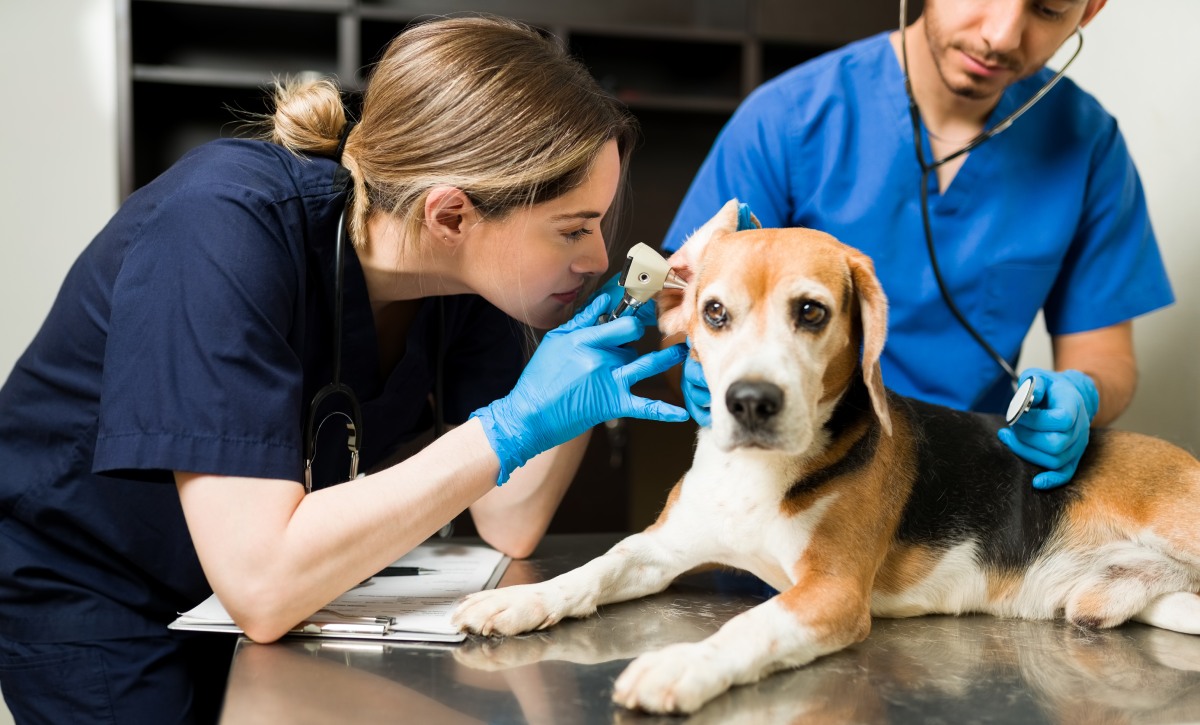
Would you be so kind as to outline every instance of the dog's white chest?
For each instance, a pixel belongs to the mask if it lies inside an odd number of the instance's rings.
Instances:
[[[740,538],[740,534],[759,531],[779,516],[780,503],[783,492],[782,483],[786,471],[776,460],[763,456],[738,452],[720,453],[700,442],[692,468],[687,473],[678,506],[685,507],[689,516],[704,517],[710,523],[720,523],[722,529]]]
[[[698,446],[693,466],[686,476],[680,496],[671,510],[667,524],[677,531],[682,528],[711,561],[750,571],[779,589],[791,586],[795,568],[811,538],[811,533],[833,499],[830,495],[799,515],[785,515],[781,506],[796,466],[790,459],[753,452],[722,452],[705,445],[702,437]]]

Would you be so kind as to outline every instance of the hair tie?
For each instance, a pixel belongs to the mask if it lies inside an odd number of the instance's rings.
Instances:
[[[334,154],[333,159],[340,164],[346,142],[350,132],[356,124],[354,121],[347,121],[342,130],[339,137],[339,141]]]

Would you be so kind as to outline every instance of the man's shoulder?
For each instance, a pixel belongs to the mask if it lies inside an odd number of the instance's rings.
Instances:
[[[1069,76],[1063,77],[1038,105],[1050,117],[1061,130],[1094,138],[1099,130],[1111,127],[1115,130],[1116,120],[1112,113],[1093,95]],[[1045,68],[1015,85],[1009,92],[1013,94],[1009,103],[1014,107],[1035,94],[1054,77],[1055,71],[1049,68]]]
[[[801,63],[764,82],[747,99],[747,105],[761,112],[779,111],[791,114],[803,107],[815,103],[822,106],[832,102],[836,103],[879,86],[877,81],[887,73],[887,63],[896,63],[887,33],[883,32],[825,52]]]
[[[785,71],[779,75],[765,82],[762,87],[781,87],[806,86],[820,79],[841,76],[850,73],[877,70],[882,63],[893,61],[893,52],[888,38],[889,32],[882,32],[819,54]]]

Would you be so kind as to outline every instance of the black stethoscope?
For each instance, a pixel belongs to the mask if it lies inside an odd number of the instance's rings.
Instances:
[[[304,482],[306,495],[312,491],[312,466],[316,453],[316,440],[324,423],[331,418],[339,416],[345,419],[347,431],[347,448],[350,454],[349,481],[359,477],[359,452],[363,431],[363,419],[360,402],[352,389],[341,380],[343,310],[344,306],[344,260],[346,240],[349,236],[346,230],[346,212],[352,205],[354,195],[351,187],[339,216],[335,240],[334,265],[335,269],[333,335],[333,360],[332,381],[316,392],[310,404],[305,427],[305,461]],[[442,338],[445,327],[445,306],[443,297],[437,297],[437,323],[435,343],[436,357],[434,391],[434,435],[439,438],[445,430],[443,405],[443,378],[445,345]],[[350,414],[338,409],[328,413],[317,423],[320,407],[324,402],[339,396],[349,402]],[[356,124],[349,121],[343,128],[333,159],[339,163],[350,132]],[[439,529],[438,536],[447,537],[453,533],[455,521],[451,520]]]
[[[347,448],[350,454],[349,481],[359,476],[359,450],[362,438],[363,418],[360,403],[352,388],[341,381],[342,343],[342,330],[344,299],[344,274],[346,237],[346,209],[350,207],[354,194],[350,193],[339,216],[335,243],[334,262],[335,273],[333,331],[333,360],[332,381],[318,390],[310,403],[305,429],[305,490],[308,494],[312,489],[312,466],[316,453],[316,441],[322,427],[330,418],[339,417],[344,418],[347,431]],[[444,346],[441,339],[445,314],[443,298],[438,297],[438,314],[434,392],[434,434],[439,437],[444,432],[443,391]],[[349,413],[336,408],[317,421],[322,404],[340,396],[348,403]],[[441,535],[446,537],[449,533],[448,523]]]
[[[352,389],[341,381],[343,307],[344,303],[344,247],[346,207],[350,205],[351,195],[348,195],[346,205],[339,216],[335,244],[334,262],[335,270],[333,336],[333,362],[332,381],[316,392],[310,405],[305,430],[305,490],[308,494],[312,489],[312,464],[315,457],[317,436],[325,422],[334,417],[344,418],[348,434],[347,445],[350,455],[350,469],[348,481],[358,477],[359,455],[359,446],[363,424],[361,408],[358,398]],[[337,409],[325,415],[318,425],[316,421],[321,405],[327,401],[340,396],[349,403],[350,413]]]
[[[908,101],[915,154],[921,170],[920,189],[922,221],[925,241],[932,268],[940,293],[952,314],[961,325],[998,364],[1012,380],[1014,395],[1006,413],[1007,424],[1011,425],[1032,407],[1033,381],[1029,378],[1022,384],[1017,373],[1003,356],[999,354],[967,320],[955,303],[940,272],[933,240],[928,197],[929,174],[946,163],[971,151],[1008,128],[1018,118],[1031,108],[1059,82],[1081,51],[1083,44],[1083,34],[1078,26],[1074,32],[1078,42],[1075,50],[1067,61],[1033,96],[995,125],[981,132],[957,150],[942,157],[926,160],[921,137],[921,116],[913,94],[909,73],[906,38],[907,14],[907,0],[900,0],[899,28],[905,90]]]

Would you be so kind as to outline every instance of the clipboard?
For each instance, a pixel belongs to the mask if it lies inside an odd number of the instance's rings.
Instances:
[[[422,573],[403,576],[375,576],[348,591],[295,627],[285,636],[450,643],[463,641],[466,635],[451,625],[450,617],[457,602],[467,594],[495,587],[512,559],[488,546],[441,541],[422,544],[392,564],[389,568],[416,569]],[[175,630],[242,633],[214,593],[194,608],[180,614],[167,628]]]

